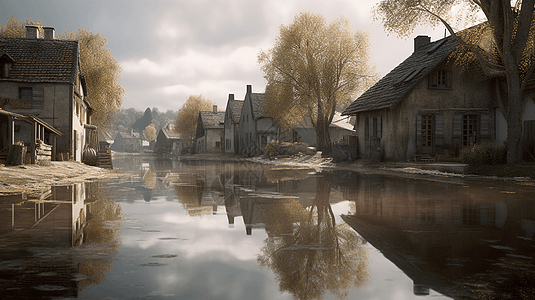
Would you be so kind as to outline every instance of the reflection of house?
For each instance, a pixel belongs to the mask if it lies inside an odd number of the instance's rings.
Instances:
[[[160,130],[157,137],[155,145],[155,149],[157,153],[161,153],[178,154],[184,146],[183,141],[175,131],[173,123],[168,123],[162,128]]]
[[[196,133],[196,153],[214,153],[223,152],[222,142],[224,138],[224,128],[225,112],[218,112],[216,104],[213,107],[213,111],[200,111],[198,117]]]
[[[80,71],[79,46],[78,41],[58,40],[54,39],[54,28],[44,27],[44,39],[38,38],[38,30],[37,26],[26,25],[26,38],[0,38],[0,108],[15,113],[34,116],[66,135],[57,139],[55,147],[59,157],[81,161],[83,150],[91,143],[90,136],[97,127],[90,125],[92,109],[86,99],[86,86]],[[52,145],[52,136],[46,132],[42,135],[32,134],[32,127],[23,125],[14,128],[25,143],[31,143],[32,136],[39,136],[44,143]],[[95,148],[98,145],[89,145]]]
[[[531,238],[535,232],[535,210],[529,197],[514,195],[508,197],[496,190],[485,187],[466,187],[462,185],[437,182],[418,182],[404,179],[400,180],[386,180],[378,176],[358,176],[355,192],[355,214],[344,218],[358,233],[413,280],[415,295],[427,295],[431,289],[455,299],[467,299],[476,298],[481,291],[470,287],[483,286],[490,294],[501,293],[499,281],[505,278],[511,278],[513,274],[522,270],[517,266],[524,266],[528,269],[533,267],[532,258],[535,254]],[[470,285],[459,285],[458,282],[470,282]],[[511,282],[512,287],[520,282]],[[500,294],[499,298],[505,298]]]
[[[347,143],[350,136],[356,136],[356,134],[352,124],[349,122],[349,118],[340,116],[342,115],[338,112],[336,112],[329,127],[330,138],[332,143],[339,142],[343,142]],[[290,138],[292,142],[302,142],[306,143],[310,146],[316,147],[317,143],[317,139],[316,132],[308,116],[305,116],[302,121],[291,129],[291,138]]]
[[[234,100],[234,94],[229,94],[229,98],[226,107],[224,124],[225,150],[226,153],[239,153],[239,127],[241,112],[243,106],[244,100]]]
[[[118,132],[112,145],[111,150],[119,152],[129,152],[131,153],[136,152],[140,152],[142,149],[142,143],[144,139],[143,133],[131,132],[132,133],[124,132]]]
[[[383,159],[406,160],[418,153],[455,155],[462,148],[471,146],[475,143],[492,142],[495,136],[494,128],[495,120],[492,87],[483,79],[479,71],[472,69],[464,71],[446,58],[456,49],[458,42],[451,36],[431,43],[428,36],[417,36],[414,41],[415,49],[411,55],[353,102],[343,113],[343,115],[357,115],[355,128],[359,137],[358,152],[375,160]]]
[[[273,140],[277,140],[278,133],[278,129],[267,115],[264,109],[264,94],[256,93],[252,93],[252,85],[248,85],[241,112],[241,117],[239,125],[239,152],[243,154],[251,154],[262,153],[266,145]]]

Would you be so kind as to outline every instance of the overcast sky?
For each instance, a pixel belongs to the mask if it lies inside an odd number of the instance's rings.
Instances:
[[[237,0],[109,1],[48,0],[44,1],[14,0],[0,0],[0,24],[5,25],[8,17],[12,15],[19,20],[29,19],[40,20],[44,26],[54,27],[57,35],[65,31],[75,31],[80,27],[100,34],[107,39],[107,47],[123,67],[121,84],[126,90],[123,108],[133,107],[139,110],[156,107],[161,111],[178,110],[190,94],[201,94],[224,108],[229,94],[234,93],[236,99],[243,99],[247,85],[251,83],[254,92],[263,92],[266,84],[256,58],[259,51],[271,48],[279,32],[279,26],[291,24],[296,13],[307,11],[323,14],[328,22],[342,15],[349,19],[353,29],[368,32],[373,43],[371,64],[376,66],[378,72],[383,76],[412,53],[414,37],[420,34],[430,35],[433,41],[444,37],[444,29],[440,28],[434,31],[429,28],[418,29],[406,40],[386,35],[381,24],[372,18],[371,9],[379,0],[331,0],[327,1],[303,0]]]

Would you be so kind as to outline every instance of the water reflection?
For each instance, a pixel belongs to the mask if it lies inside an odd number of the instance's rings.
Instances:
[[[385,180],[377,176],[359,176],[353,193],[355,200],[355,213],[344,218],[354,229],[413,280],[414,295],[429,295],[430,288],[453,298],[493,298],[497,295],[514,299],[534,299],[535,290],[532,284],[535,253],[532,237],[535,232],[535,206],[532,187],[496,186],[466,186],[428,182],[425,186],[418,182],[409,180]]]
[[[368,276],[367,264],[368,258],[366,249],[362,246],[364,242],[350,227],[344,224],[338,225],[329,202],[332,180],[332,174],[323,172],[322,176],[316,178],[316,194],[312,206],[305,208],[295,199],[278,199],[265,209],[266,228],[268,235],[258,259],[260,266],[271,268],[279,282],[280,290],[289,292],[297,299],[320,299],[327,291],[338,298],[346,298],[349,289],[355,289],[365,284]]]
[[[114,200],[107,200],[98,193],[98,185],[90,183],[80,183],[67,186],[55,186],[39,194],[0,197],[0,258],[0,288],[3,298],[20,299],[30,297],[76,297],[81,289],[100,282],[106,278],[105,274],[112,266],[112,258],[120,243],[119,233],[104,222],[122,219],[120,207]],[[90,250],[92,244],[100,245],[104,240],[108,246],[103,250]],[[82,256],[72,251],[73,247],[78,248],[83,245]],[[99,251],[101,259],[96,260],[91,255]]]
[[[427,298],[532,298],[535,223],[534,188],[530,186],[502,185],[458,180],[457,184],[395,178],[342,171],[317,172],[303,168],[280,168],[249,163],[233,163],[167,160],[144,157],[114,159],[114,167],[124,169],[124,177],[103,184],[92,182],[64,187],[55,187],[38,196],[0,198],[0,291],[6,291],[7,298],[20,298],[29,293],[37,298],[51,297],[92,299],[97,298],[251,299],[280,299]]]

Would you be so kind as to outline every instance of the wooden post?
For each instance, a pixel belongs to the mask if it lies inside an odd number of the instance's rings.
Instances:
[[[56,161],[57,160],[56,153],[56,135],[52,133],[50,133],[52,141],[52,148],[51,159],[52,161]]]
[[[40,135],[39,139],[44,143],[45,143],[44,138],[45,140],[45,127],[41,125],[39,125],[40,129]]]
[[[38,126],[37,122],[34,121],[32,124],[31,140],[30,149],[31,160],[31,164],[35,164],[36,162],[36,139],[38,130]]]
[[[12,116],[8,116],[8,149],[11,149],[15,142],[15,127],[14,120]]]

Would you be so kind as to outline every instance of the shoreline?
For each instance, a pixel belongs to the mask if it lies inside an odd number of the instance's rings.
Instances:
[[[444,181],[452,183],[462,183],[466,180],[498,181],[508,183],[531,185],[535,185],[535,180],[531,178],[517,177],[513,178],[509,177],[484,176],[463,174],[465,165],[456,163],[422,163],[400,162],[369,162],[362,160],[347,162],[333,163],[331,158],[323,158],[319,152],[313,155],[301,155],[277,157],[269,159],[261,156],[255,157],[249,157],[226,153],[185,155],[179,156],[148,154],[112,153],[112,156],[140,156],[170,158],[176,158],[180,160],[208,161],[250,162],[285,168],[292,167],[307,168],[319,172],[323,171],[342,170],[356,172],[363,174],[373,174],[434,181]],[[0,165],[0,196],[24,194],[30,195],[42,193],[52,186],[64,185],[91,180],[103,180],[117,178],[123,174],[120,169],[106,169],[88,165],[79,162],[65,161],[54,161],[31,165],[9,166]]]

